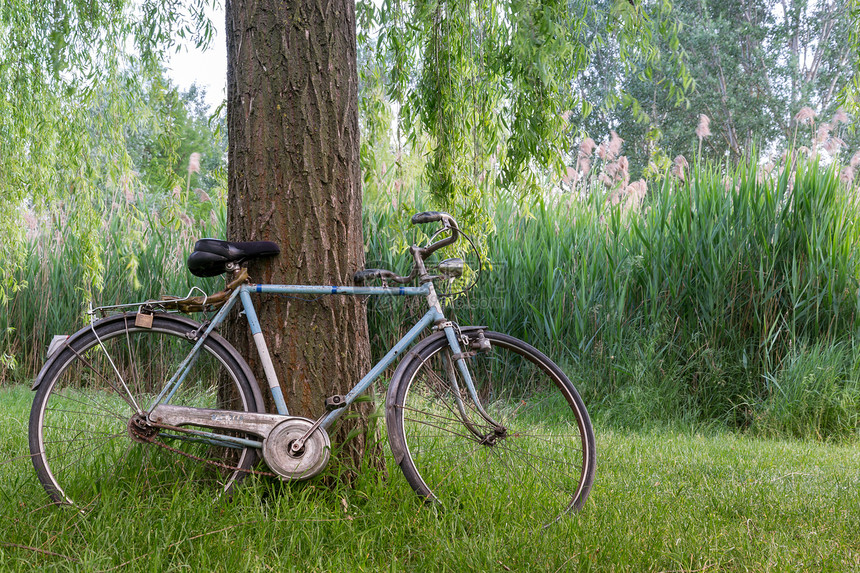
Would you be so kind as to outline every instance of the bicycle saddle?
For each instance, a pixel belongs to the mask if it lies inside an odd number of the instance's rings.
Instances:
[[[193,251],[187,259],[187,267],[194,276],[206,277],[215,276],[226,272],[228,263],[241,263],[258,258],[277,255],[281,252],[276,243],[268,241],[233,242],[207,238],[198,240]]]

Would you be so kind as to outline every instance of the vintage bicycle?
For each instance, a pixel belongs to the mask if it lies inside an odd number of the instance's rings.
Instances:
[[[406,277],[384,269],[367,269],[355,273],[355,286],[325,286],[254,284],[248,276],[247,262],[280,253],[277,244],[268,241],[240,242],[200,239],[188,260],[189,271],[198,276],[229,275],[224,292],[92,309],[92,321],[52,352],[32,385],[36,392],[29,423],[29,444],[37,476],[54,502],[88,508],[110,489],[132,492],[188,480],[214,483],[219,492],[227,494],[250,473],[271,473],[285,480],[305,480],[320,474],[330,459],[331,444],[328,432],[349,406],[375,382],[398,357],[402,357],[388,382],[384,416],[391,455],[416,493],[430,503],[455,510],[474,500],[482,510],[515,515],[545,527],[584,505],[595,475],[595,441],[588,413],[573,384],[558,365],[528,343],[481,326],[459,326],[446,318],[433,282],[463,275],[463,259],[446,259],[429,272],[427,258],[462,235],[455,218],[441,212],[423,212],[412,217],[412,224],[440,223],[428,246],[411,246],[412,272]],[[417,296],[426,298],[428,311],[347,394],[327,397],[316,420],[289,415],[251,297],[255,295]],[[216,331],[238,302],[245,313],[277,412],[266,412],[261,390],[246,360]],[[203,311],[215,314],[199,323],[180,314]],[[270,471],[255,468],[261,456]],[[404,353],[428,328],[433,331]],[[363,286],[369,280],[382,280],[382,286]]]

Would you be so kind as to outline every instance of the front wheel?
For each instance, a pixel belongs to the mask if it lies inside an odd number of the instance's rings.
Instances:
[[[591,423],[581,398],[564,372],[541,352],[525,342],[500,333],[484,331],[491,348],[466,359],[479,399],[492,424],[478,411],[454,362],[448,342],[442,335],[416,349],[398,371],[388,392],[386,418],[392,450],[409,484],[423,499],[441,504],[446,510],[474,511],[498,523],[545,527],[582,507],[590,491],[594,477],[596,463],[594,435]],[[450,377],[454,376],[459,392],[454,392]]]

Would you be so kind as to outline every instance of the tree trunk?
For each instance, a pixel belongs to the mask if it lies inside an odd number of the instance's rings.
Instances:
[[[364,266],[362,230],[355,20],[354,0],[335,0],[325,3],[301,0],[226,0],[226,22],[228,57],[227,123],[229,140],[227,237],[231,240],[273,240],[282,247],[279,257],[250,265],[249,272],[253,282],[292,284],[351,285],[353,273]],[[324,398],[347,392],[369,367],[370,355],[365,309],[357,297],[330,296],[297,298],[280,295],[260,295],[254,301],[290,414],[316,419],[324,412]],[[244,318],[234,317],[225,333],[248,359],[268,400],[264,374]],[[368,432],[362,431],[344,447],[354,462],[362,460]],[[338,444],[355,425],[341,421],[332,442]],[[382,457],[375,449],[371,458],[378,463]],[[358,423],[367,425],[366,415]],[[360,410],[367,414],[369,403]]]

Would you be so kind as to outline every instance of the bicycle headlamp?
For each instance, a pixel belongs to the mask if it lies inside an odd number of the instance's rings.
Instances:
[[[439,273],[447,278],[458,278],[463,275],[465,264],[463,259],[459,258],[449,258],[442,261],[438,265],[438,269]]]

